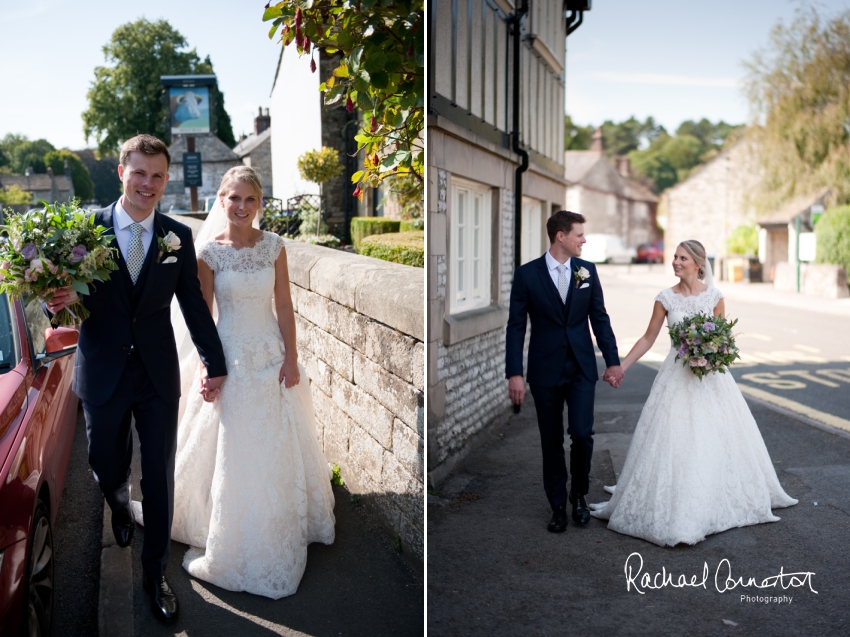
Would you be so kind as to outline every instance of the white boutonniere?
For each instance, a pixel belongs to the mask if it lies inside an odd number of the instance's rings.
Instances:
[[[168,253],[175,252],[181,248],[181,242],[179,237],[175,233],[170,231],[164,237],[157,237],[157,241],[159,249],[159,253],[157,259],[157,263],[161,260],[164,254]],[[170,263],[176,261],[176,257],[172,260],[168,260],[165,262]]]
[[[573,272],[575,281],[575,286],[577,290],[582,283],[590,278],[590,273],[585,267],[581,267]]]

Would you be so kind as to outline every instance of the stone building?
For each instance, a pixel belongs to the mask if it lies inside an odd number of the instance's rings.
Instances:
[[[518,250],[523,247],[523,258],[542,255],[548,246],[544,221],[564,205],[567,184],[564,178],[564,126],[566,27],[562,1],[533,0],[519,35],[520,68],[514,67],[513,46],[519,40],[511,34],[514,5],[507,0],[469,4],[437,0],[430,15],[427,138],[428,212],[428,316],[427,320],[428,448],[429,481],[438,484],[467,452],[477,431],[509,415],[510,407],[504,375],[505,331],[511,284]],[[528,157],[528,170],[522,174],[522,200],[516,202],[515,177],[522,161],[511,142],[512,131]],[[519,79],[519,130],[514,132],[512,83]]]
[[[618,235],[627,246],[635,247],[661,238],[656,219],[658,197],[645,186],[631,177],[630,163],[628,157],[618,156],[611,160],[604,151],[601,128],[594,134],[591,149],[586,151],[565,151],[565,175],[567,182],[566,209],[584,215],[587,220],[584,231],[588,233]]]
[[[70,201],[75,195],[73,185],[70,175],[70,169],[66,169],[65,174],[61,175],[55,175],[49,166],[45,174],[34,174],[29,168],[24,175],[12,175],[0,174],[0,188],[9,188],[14,185],[23,190],[32,194],[32,206],[43,200],[49,203]]]
[[[253,167],[259,174],[263,184],[263,195],[269,197],[274,196],[273,191],[271,141],[271,120],[268,109],[260,107],[258,116],[254,119],[254,131],[252,135],[245,137],[232,149],[234,154],[238,156],[244,164]]]
[[[215,196],[223,176],[230,168],[242,164],[241,158],[214,134],[195,135],[195,150],[201,154],[202,168],[202,184],[198,189],[199,202],[205,197]],[[169,147],[172,162],[169,169],[170,178],[160,203],[160,210],[167,213],[172,209],[189,211],[191,206],[191,196],[190,189],[184,186],[183,161],[183,153],[187,152],[187,143],[184,135],[175,135],[173,144]]]
[[[757,214],[752,200],[760,187],[762,173],[755,145],[744,139],[725,149],[713,159],[697,169],[685,180],[677,184],[663,193],[659,213],[666,215],[665,242],[665,261],[670,262],[676,247],[683,240],[696,239],[703,243],[709,256],[722,257],[727,256],[727,239],[738,226],[755,224]]]

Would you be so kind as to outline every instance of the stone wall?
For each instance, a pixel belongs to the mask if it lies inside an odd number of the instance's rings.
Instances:
[[[296,319],[300,360],[309,374],[320,439],[328,462],[338,464],[348,489],[377,511],[393,537],[400,536],[404,551],[423,561],[424,515],[423,439],[424,431],[424,270],[289,240],[286,245]]]
[[[850,294],[847,274],[842,266],[829,264],[800,263],[800,292],[806,295],[832,299],[847,298]],[[776,290],[787,292],[797,292],[797,275],[796,264],[787,262],[781,262],[776,265],[774,285]]]

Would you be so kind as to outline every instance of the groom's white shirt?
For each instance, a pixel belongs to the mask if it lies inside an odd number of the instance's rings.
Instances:
[[[132,234],[129,228],[131,224],[135,223],[126,211],[121,204],[121,199],[119,199],[115,206],[113,225],[114,232],[122,255],[126,261],[128,257],[128,249]],[[144,250],[146,255],[149,248],[152,242],[154,231],[153,231],[155,211],[152,211],[145,219],[140,222],[143,227],[143,231],[141,237]]]
[[[561,264],[551,255],[550,251],[547,250],[545,254],[545,258],[550,276],[555,286],[556,290],[558,289],[558,283],[559,273],[557,268]],[[573,277],[570,269],[571,259],[569,257],[563,265],[566,265],[565,275],[569,278]],[[570,285],[567,286],[567,299],[569,295]]]

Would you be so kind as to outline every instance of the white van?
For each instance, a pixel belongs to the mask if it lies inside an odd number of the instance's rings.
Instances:
[[[637,256],[636,249],[625,246],[619,236],[606,234],[589,234],[585,236],[587,241],[583,247],[581,258],[594,263],[612,263],[629,264],[634,262]]]

